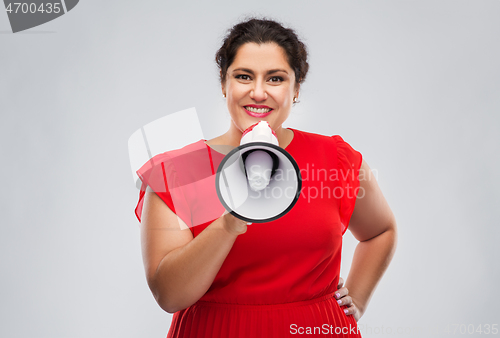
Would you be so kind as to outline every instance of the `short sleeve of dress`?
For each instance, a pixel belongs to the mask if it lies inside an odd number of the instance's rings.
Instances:
[[[340,208],[339,213],[342,226],[342,235],[344,234],[348,227],[350,219],[354,209],[360,185],[359,178],[359,171],[362,161],[362,157],[361,153],[355,150],[338,135],[331,136],[335,140],[337,147],[337,154],[339,174],[339,181],[342,193],[340,196]]]
[[[141,219],[145,193],[148,186],[165,202],[167,206],[183,220],[190,227],[190,212],[180,186],[177,181],[177,173],[169,155],[165,153],[154,156],[139,169],[137,173],[142,182],[139,196],[139,200],[135,209],[135,213],[140,223]]]

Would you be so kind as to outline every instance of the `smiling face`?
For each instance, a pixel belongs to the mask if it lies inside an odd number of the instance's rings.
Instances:
[[[232,119],[230,130],[242,132],[252,125],[262,120],[267,121],[279,136],[281,132],[281,125],[289,116],[294,96],[298,96],[299,86],[295,84],[295,75],[287,60],[286,53],[280,46],[275,43],[258,44],[254,43],[246,43],[239,48],[232,64],[228,69],[225,83],[222,84],[222,90],[226,95],[228,109]]]

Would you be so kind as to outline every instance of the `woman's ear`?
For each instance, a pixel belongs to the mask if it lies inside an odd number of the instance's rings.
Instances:
[[[225,92],[224,83],[221,83],[222,92],[225,96]],[[220,76],[222,80],[222,70],[220,70]]]
[[[223,96],[225,97],[226,95],[225,85],[223,84],[221,84],[221,88]]]

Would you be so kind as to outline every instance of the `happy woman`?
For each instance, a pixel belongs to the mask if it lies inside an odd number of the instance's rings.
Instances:
[[[161,309],[174,314],[168,337],[287,337],[302,333],[327,337],[361,337],[356,324],[367,309],[370,300],[395,251],[397,235],[396,221],[390,208],[361,153],[355,150],[338,135],[327,136],[282,126],[298,101],[301,85],[305,80],[308,69],[306,48],[294,31],[272,20],[254,18],[237,24],[229,30],[215,58],[220,71],[221,92],[227,103],[231,123],[226,133],[210,140],[201,140],[180,149],[155,156],[151,162],[137,171],[143,182],[136,214],[140,221],[143,258],[148,284]],[[320,176],[302,181],[303,192],[292,209],[284,216],[271,222],[248,224],[224,210],[217,197],[213,175],[205,177],[208,184],[202,189],[191,189],[182,184],[184,177],[194,176],[205,163],[205,157],[196,154],[209,154],[209,173],[216,171],[225,154],[216,150],[223,146],[237,147],[245,130],[260,121],[266,121],[275,132],[280,146],[293,157],[304,175],[304,170],[338,172],[336,179]],[[342,238],[348,228],[358,242],[345,286],[340,276]],[[182,190],[183,206],[173,203],[174,190],[160,191],[153,182],[159,181]],[[201,210],[208,210],[215,215],[209,221],[195,224]],[[186,165],[172,162],[183,154]]]

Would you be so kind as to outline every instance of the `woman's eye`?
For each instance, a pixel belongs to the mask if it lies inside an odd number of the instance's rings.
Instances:
[[[239,79],[245,80],[249,80],[250,78],[249,76],[244,74],[242,74],[234,76]]]
[[[274,76],[276,77],[272,77],[271,80],[270,78],[271,82],[281,82],[283,81],[283,78],[278,76]],[[274,81],[273,80],[274,78]]]

